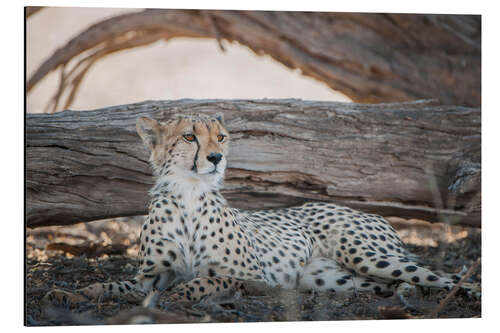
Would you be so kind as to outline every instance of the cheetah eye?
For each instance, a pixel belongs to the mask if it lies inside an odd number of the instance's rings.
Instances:
[[[183,139],[188,142],[190,143],[195,141],[196,139],[195,135],[191,134],[185,134],[184,136],[183,134]]]
[[[218,142],[223,142],[225,140],[226,136],[227,135],[219,134],[217,137]]]

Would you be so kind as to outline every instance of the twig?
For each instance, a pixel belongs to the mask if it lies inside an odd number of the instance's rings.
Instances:
[[[219,28],[213,15],[208,11],[201,11],[202,15],[209,21],[209,27],[211,31],[214,35],[219,47],[222,52],[226,52],[226,50],[222,43],[222,39]]]
[[[66,85],[66,77],[65,70],[66,64],[62,64],[60,68],[60,74],[59,85],[56,92],[49,102],[47,104],[44,111],[46,113],[54,113],[57,109],[61,95],[62,95]],[[50,111],[48,110],[51,109]]]
[[[78,90],[85,76],[90,69],[97,61],[106,56],[120,51],[126,49],[147,45],[161,39],[168,39],[169,35],[164,31],[157,32],[147,31],[135,31],[133,35],[129,36],[127,34],[116,36],[111,40],[99,45],[101,48],[79,60],[73,67],[66,72],[65,70],[66,64],[61,65],[60,83],[57,91],[45,108],[46,112],[52,107],[50,114],[57,111],[64,93],[69,89],[69,93],[63,105],[63,110],[71,106]]]
[[[479,258],[469,269],[467,272],[448,294],[440,303],[430,314],[429,317],[432,318],[436,318],[438,313],[441,312],[446,305],[456,293],[464,282],[466,280],[470,277],[480,263],[481,259]]]

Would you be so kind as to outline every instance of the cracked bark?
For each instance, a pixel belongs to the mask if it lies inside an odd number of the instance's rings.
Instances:
[[[293,206],[307,201],[318,200],[333,202],[386,216],[396,216],[454,223],[479,227],[481,207],[481,130],[480,109],[440,105],[433,101],[366,105],[344,103],[291,100],[178,100],[174,101],[151,101],[82,112],[66,111],[54,114],[26,114],[26,214],[28,227],[63,225],[112,217],[146,214],[149,197],[147,193],[153,182],[148,162],[148,155],[135,131],[135,121],[140,116],[149,116],[159,120],[166,119],[172,114],[185,112],[204,113],[223,112],[232,139],[224,194],[232,206],[249,209]]]

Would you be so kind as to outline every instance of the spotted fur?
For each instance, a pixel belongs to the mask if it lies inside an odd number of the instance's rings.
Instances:
[[[91,297],[135,295],[142,296],[152,290],[169,290],[172,301],[197,301],[204,297],[216,296],[241,286],[241,280],[263,281],[272,286],[343,293],[366,290],[381,293],[394,290],[395,281],[428,287],[449,288],[455,284],[450,278],[440,276],[417,264],[407,252],[393,227],[383,217],[328,203],[308,203],[299,207],[262,211],[244,211],[229,207],[220,193],[227,161],[229,137],[221,116],[187,116],[181,115],[163,124],[148,118],[138,118],[137,130],[145,145],[151,152],[151,164],[157,181],[151,192],[152,197],[148,215],[142,227],[140,238],[140,268],[137,276],[129,281],[100,283],[78,290],[75,297]]]

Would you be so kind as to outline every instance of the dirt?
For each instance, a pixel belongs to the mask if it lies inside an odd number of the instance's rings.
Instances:
[[[194,304],[163,304],[161,295],[150,302],[151,306],[146,308],[135,302],[124,300],[95,300],[74,305],[62,304],[47,304],[42,301],[43,296],[54,287],[71,290],[94,283],[132,278],[137,270],[137,236],[140,224],[140,218],[133,220],[105,221],[82,224],[69,227],[57,227],[41,228],[27,231],[26,254],[26,325],[31,326],[119,324],[136,323],[175,323],[230,322],[355,320],[429,318],[432,313],[447,295],[449,291],[420,288],[415,295],[408,297],[406,306],[394,295],[376,295],[369,293],[358,293],[347,298],[328,293],[300,292],[267,287],[250,283],[246,285],[247,291],[243,294],[238,293],[216,300],[207,300]],[[469,269],[481,256],[481,234],[479,229],[450,228],[443,225],[420,225],[416,228],[409,228],[409,224],[401,224],[401,220],[394,220],[395,226],[409,249],[425,262],[442,271],[458,273],[465,266]],[[460,290],[445,305],[436,318],[470,318],[481,317],[481,300]],[[472,274],[472,282],[481,282],[481,270],[479,266]]]

